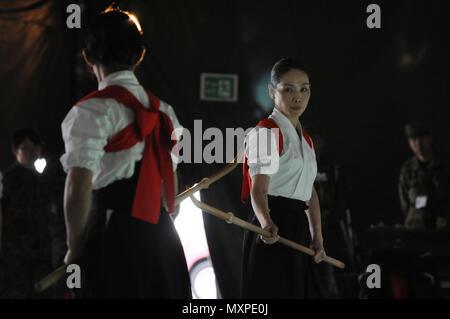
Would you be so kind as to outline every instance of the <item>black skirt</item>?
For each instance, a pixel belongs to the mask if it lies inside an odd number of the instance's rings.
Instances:
[[[280,298],[287,299],[295,298],[304,299],[315,299],[322,298],[322,290],[318,279],[317,266],[312,257],[279,243],[268,245],[261,241],[259,235],[247,230],[244,236],[243,261],[241,287],[241,298],[256,298],[260,299],[267,298],[276,299]],[[309,248],[311,241],[308,219],[304,211],[307,207],[305,202],[277,196],[268,196],[268,201],[271,217],[278,229],[279,235]],[[254,224],[260,226],[253,212],[249,220]]]
[[[131,179],[121,180],[101,190],[94,192],[92,208],[88,225],[88,231],[87,242],[83,256],[80,260],[82,276],[82,288],[76,295],[82,298],[138,298],[177,299],[191,298],[190,280],[182,245],[171,218],[166,211],[162,208],[158,224],[153,224],[131,217],[131,209],[136,187],[139,165],[137,165],[135,174]],[[108,221],[107,210],[114,210]]]

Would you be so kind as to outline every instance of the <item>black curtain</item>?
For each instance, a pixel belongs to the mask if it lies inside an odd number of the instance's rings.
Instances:
[[[0,33],[0,125],[1,129],[0,146],[0,167],[4,170],[13,160],[12,154],[10,150],[10,142],[14,128],[29,126],[39,131],[45,143],[45,150],[49,155],[62,147],[62,140],[59,133],[59,126],[66,110],[65,105],[69,104],[73,73],[71,60],[72,50],[72,37],[65,27],[65,1],[53,1],[22,0],[18,1],[0,1]]]

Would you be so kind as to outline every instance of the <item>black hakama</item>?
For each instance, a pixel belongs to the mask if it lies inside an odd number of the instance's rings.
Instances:
[[[88,233],[85,251],[81,260],[82,281],[81,298],[155,298],[159,299],[186,298],[191,298],[190,280],[182,245],[171,218],[167,212],[162,208],[158,224],[152,224],[131,216],[133,200],[140,168],[137,164],[133,178],[118,181],[93,193],[93,203],[88,224]],[[108,221],[109,209],[114,211]]]
[[[244,236],[243,266],[242,270],[241,293],[241,298],[256,298],[260,299],[267,298],[276,299],[280,298],[287,299],[293,298],[306,299],[314,299],[323,298],[315,263],[312,257],[279,243],[268,245],[261,241],[258,234],[247,231]],[[308,219],[304,210],[308,208],[303,201],[268,195],[268,201],[271,218],[279,230],[279,235],[309,248],[311,241]],[[259,227],[259,223],[252,211],[251,222]]]

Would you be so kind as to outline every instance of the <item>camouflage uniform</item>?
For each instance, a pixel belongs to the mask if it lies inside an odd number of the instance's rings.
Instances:
[[[410,229],[437,229],[448,228],[449,224],[450,208],[450,175],[449,166],[442,159],[434,158],[427,163],[420,162],[417,157],[413,157],[404,163],[401,169],[398,187],[400,201],[402,210],[405,217],[405,226]],[[427,196],[426,205],[420,208],[416,208],[424,205],[416,205],[419,196]]]
[[[3,183],[4,187],[4,195],[2,199],[3,215],[3,245],[0,260],[0,298],[32,298],[39,297],[33,293],[33,284],[51,271],[51,249],[49,229],[49,223],[50,211],[46,194],[46,187],[41,183],[39,174],[34,170],[25,168],[16,163],[5,172]],[[40,296],[46,298],[45,294]]]

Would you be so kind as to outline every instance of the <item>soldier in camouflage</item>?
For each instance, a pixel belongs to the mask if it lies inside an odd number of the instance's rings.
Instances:
[[[3,182],[4,187],[2,201],[3,214],[2,227],[2,248],[0,258],[0,298],[25,298],[48,297],[48,295],[35,295],[33,291],[33,284],[51,271],[51,249],[49,229],[50,208],[47,201],[46,188],[42,183],[40,175],[33,167],[35,160],[40,156],[42,144],[38,136],[34,131],[27,129],[15,131],[13,145],[13,153],[18,161],[5,171]]]
[[[415,156],[405,162],[401,169],[398,186],[399,197],[401,206],[405,219],[405,226],[408,229],[421,230],[440,230],[449,228],[450,204],[450,173],[448,164],[443,159],[438,157],[432,147],[432,135],[430,129],[425,125],[418,123],[412,123],[405,126],[405,132],[409,145]]]

